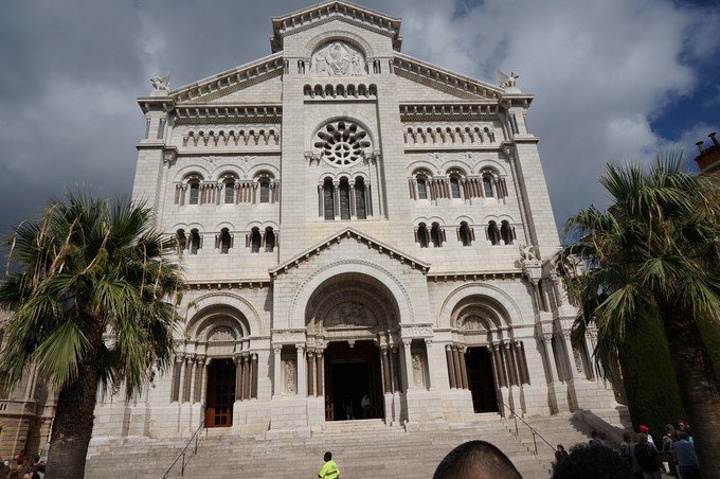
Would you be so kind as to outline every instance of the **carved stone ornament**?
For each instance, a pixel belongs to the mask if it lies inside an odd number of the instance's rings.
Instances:
[[[463,319],[462,325],[462,329],[470,331],[485,331],[486,329],[484,322],[481,317],[475,316],[469,316]]]
[[[366,131],[361,127],[355,123],[349,121],[341,120],[333,122],[327,124],[317,132],[313,145],[325,160],[334,166],[343,167],[353,165],[370,152],[371,145],[370,138]]]
[[[284,361],[285,381],[285,390],[287,394],[296,394],[296,372],[295,361],[289,358]]]
[[[169,87],[170,74],[169,73],[163,76],[154,76],[149,79],[155,91],[168,91]]]
[[[217,341],[231,341],[235,339],[235,335],[231,328],[224,326],[215,328],[208,337],[208,342]]]
[[[340,326],[375,326],[377,323],[374,317],[366,309],[362,304],[350,302],[346,302],[339,305],[333,309],[324,322],[325,327]]]
[[[367,74],[367,65],[363,54],[353,46],[341,41],[334,41],[314,53],[312,57],[311,72],[316,75],[337,76],[354,76]]]

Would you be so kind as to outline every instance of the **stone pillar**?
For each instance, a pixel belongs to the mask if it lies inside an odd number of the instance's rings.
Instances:
[[[183,355],[180,358],[180,376],[177,387],[178,393],[178,402],[182,404],[184,401],[184,387],[186,371],[186,359]]]
[[[251,354],[251,398],[257,398],[258,372],[257,367],[257,363],[258,359],[257,354]]]
[[[315,364],[315,355],[313,351],[308,351],[307,353],[308,375],[307,388],[308,386],[308,396],[315,396],[315,379],[316,375]]]
[[[431,338],[425,338],[426,353],[427,367],[427,388],[431,389],[435,387],[433,371],[434,371],[435,363],[433,355],[432,340]]]
[[[205,374],[205,357],[200,356],[198,359],[197,375],[195,395],[194,402],[202,402],[203,391],[205,388],[204,384]]]
[[[282,365],[281,356],[282,346],[275,346],[273,349],[274,353],[273,362],[273,395],[277,396],[281,395],[282,389]]]
[[[243,376],[243,360],[242,356],[235,356],[235,401],[242,401],[243,390],[243,386],[245,383]]]
[[[562,331],[562,335],[566,352],[566,363],[568,370],[568,379],[578,379],[580,376],[575,366],[574,353],[571,336],[571,331],[567,330]]]
[[[388,393],[392,392],[392,382],[390,374],[390,367],[388,355],[388,350],[387,345],[381,349],[381,359],[383,378],[384,389],[384,393]]]
[[[181,376],[183,359],[182,356],[176,356],[175,361],[173,375],[173,381],[171,395],[171,401],[175,402],[180,400],[180,392]]]
[[[543,343],[543,347],[545,351],[546,359],[548,366],[548,370],[551,382],[555,382],[559,380],[558,371],[557,373],[555,359],[552,346],[552,333],[548,332],[549,333],[543,333],[541,339]]]
[[[449,376],[449,382],[451,390],[456,388],[455,368],[454,367],[453,354],[451,345],[446,345],[446,357],[447,365]]]
[[[207,358],[204,366],[203,373],[203,381],[201,381],[202,388],[201,391],[201,402],[204,408],[206,406],[207,402],[206,403],[207,398],[208,382],[208,371],[211,362],[211,358]]]
[[[458,347],[453,344],[452,349],[453,363],[455,378],[456,389],[463,389],[463,383],[462,374],[459,355]]]
[[[460,362],[461,380],[463,389],[469,389],[469,384],[466,365],[465,354],[466,348],[459,348],[458,351]]]
[[[510,384],[514,386],[518,386],[518,381],[515,362],[514,361],[513,352],[511,349],[509,341],[508,343],[504,343],[504,354],[507,364],[507,368],[509,372],[509,376]]]
[[[316,369],[317,373],[317,396],[324,396],[324,350],[318,350],[315,357],[316,359],[317,365]]]
[[[405,383],[406,390],[414,389],[414,385],[411,379],[413,370],[411,352],[411,341],[413,340],[407,339],[402,340],[403,350],[404,368],[403,368]]]
[[[304,355],[305,349],[305,344],[296,344],[296,354],[297,376],[297,395],[303,397],[307,396],[307,366]]]
[[[499,381],[499,387],[507,387],[507,379],[504,364],[500,350],[501,345],[498,343],[492,343],[494,361],[496,365]]]
[[[192,364],[192,368],[189,400],[191,404],[196,402],[196,386],[198,366],[198,361],[193,359]]]
[[[244,354],[242,360],[243,358],[243,393],[242,400],[249,399],[250,395],[250,382],[251,378],[250,371],[250,358],[249,354]]]
[[[392,388],[393,392],[401,390],[400,389],[398,365],[398,352],[397,348],[391,348],[389,353],[389,357],[391,380]]]
[[[519,368],[520,376],[520,382],[523,384],[529,384],[529,378],[525,361],[524,346],[522,342],[516,340],[513,344],[513,348],[515,355],[517,364]]]

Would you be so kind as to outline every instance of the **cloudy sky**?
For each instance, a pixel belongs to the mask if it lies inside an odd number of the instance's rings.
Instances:
[[[537,94],[529,119],[530,130],[541,138],[540,151],[558,223],[588,203],[603,204],[603,194],[595,180],[607,161],[647,160],[657,151],[683,147],[691,159],[697,151],[693,143],[720,129],[720,9],[714,1],[624,0],[582,1],[570,0],[356,0],[361,5],[402,18],[403,52],[495,84],[497,68],[519,72],[522,91]],[[80,185],[105,196],[130,193],[136,158],[135,145],[143,133],[144,122],[135,98],[150,92],[149,76],[170,71],[174,88],[270,54],[271,18],[311,5],[311,1],[279,0],[260,2],[253,0],[5,0],[0,18],[0,195],[0,234],[9,234],[12,225],[39,212],[48,198]]]

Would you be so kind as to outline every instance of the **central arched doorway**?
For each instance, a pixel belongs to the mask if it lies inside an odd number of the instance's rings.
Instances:
[[[372,276],[355,273],[342,273],[326,280],[313,292],[306,308],[306,331],[309,349],[321,349],[323,353],[325,420],[332,421],[367,418],[363,408],[363,397],[367,395],[370,404],[367,419],[386,417],[386,398],[399,390],[397,354],[392,354],[391,345],[399,340],[399,310],[396,300],[385,285]]]

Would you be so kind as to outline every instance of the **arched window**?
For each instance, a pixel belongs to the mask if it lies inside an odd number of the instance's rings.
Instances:
[[[267,227],[265,231],[265,251],[268,252],[273,252],[273,251],[275,247],[275,235],[273,230],[271,227]]]
[[[498,245],[500,242],[500,234],[498,230],[497,223],[494,221],[490,221],[488,225],[487,235],[492,245]]]
[[[348,178],[344,177],[340,179],[339,188],[340,217],[340,218],[345,220],[346,219],[350,219],[350,190]]]
[[[177,247],[179,253],[185,250],[187,244],[187,240],[185,232],[183,229],[178,229],[176,233],[176,237]]]
[[[416,239],[419,244],[421,248],[428,248],[428,234],[427,227],[425,223],[420,223],[418,227],[417,234],[416,232],[417,237]]]
[[[220,240],[220,254],[228,254],[229,250],[232,246],[232,239],[230,234],[227,228],[223,228],[221,231]]]
[[[454,198],[461,198],[461,194],[460,179],[458,176],[451,176],[450,179],[450,183],[451,197]]]
[[[367,219],[366,198],[366,190],[364,180],[362,177],[357,177],[355,180],[355,197],[356,215],[357,219]]]
[[[270,203],[270,179],[263,179],[259,181],[260,193],[260,203]]]
[[[225,191],[224,198],[224,204],[234,204],[235,188],[235,179],[228,179],[224,184]]]
[[[431,240],[434,247],[442,247],[442,232],[438,223],[433,223],[430,234]]]
[[[199,198],[200,184],[198,180],[194,180],[189,183],[190,187],[189,195],[189,199],[188,204],[195,205],[199,204]]]
[[[511,245],[513,238],[512,231],[508,221],[505,220],[501,222],[500,234],[502,241],[507,245]]]
[[[488,198],[493,197],[494,197],[492,175],[486,172],[483,176],[483,182],[484,196]]]
[[[462,222],[460,226],[459,233],[459,238],[463,246],[471,246],[471,237],[470,230],[466,222]]]
[[[416,182],[417,180],[417,185],[418,199],[428,199],[428,189],[427,180],[425,176],[418,176]]]
[[[196,255],[201,246],[201,238],[197,229],[192,229],[190,235],[190,254]]]
[[[334,220],[335,216],[334,186],[331,178],[325,178],[323,185],[323,198],[324,220]]]
[[[251,253],[259,253],[261,245],[261,237],[260,233],[259,228],[255,227],[251,229],[250,245],[251,249]]]

